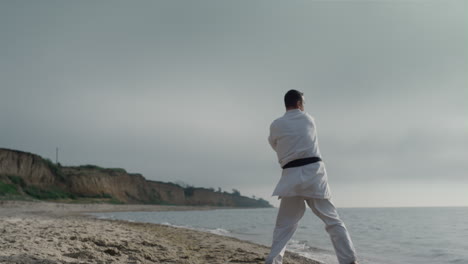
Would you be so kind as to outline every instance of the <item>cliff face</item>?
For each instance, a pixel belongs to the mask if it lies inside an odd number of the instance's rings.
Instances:
[[[134,203],[171,204],[182,205],[186,204],[184,190],[182,187],[167,183],[146,180],[141,174],[130,174],[122,170],[73,167],[63,167],[62,170],[66,176],[68,183],[68,189],[71,193],[89,197],[97,197],[105,195],[109,195],[120,201],[128,203]]]
[[[0,174],[13,175],[21,176],[26,183],[37,186],[43,187],[56,185],[63,186],[63,182],[54,174],[48,162],[37,155],[30,153],[0,148]]]
[[[129,174],[125,172],[109,169],[88,168],[72,167],[61,167],[63,174],[66,175],[67,185],[68,191],[74,194],[89,197],[96,197],[106,195],[111,196],[123,202],[139,202],[139,198],[141,198],[143,194],[143,189],[145,185],[145,180],[142,175],[134,174]]]
[[[146,186],[145,191],[151,203],[169,203],[179,205],[186,205],[186,198],[184,192],[184,188],[173,184],[161,182],[153,181],[146,181]]]
[[[122,169],[107,169],[91,165],[70,167],[57,166],[48,160],[44,160],[40,156],[24,152],[0,148],[0,176],[11,175],[22,178],[26,185],[46,189],[53,189],[65,193],[69,193],[71,197],[81,197],[110,198],[126,203],[172,204],[177,205],[203,205],[237,207],[271,207],[267,201],[258,200],[224,192],[216,192],[210,189],[189,187],[185,188],[175,184],[147,180],[140,174],[131,174]]]

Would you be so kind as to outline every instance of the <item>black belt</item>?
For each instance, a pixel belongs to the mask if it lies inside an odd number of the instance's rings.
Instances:
[[[311,157],[307,158],[297,159],[289,162],[281,168],[283,168],[284,169],[294,167],[298,167],[313,163],[318,162],[323,160],[319,157]]]

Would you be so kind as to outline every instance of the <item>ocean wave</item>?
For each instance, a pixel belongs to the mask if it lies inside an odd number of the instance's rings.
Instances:
[[[96,216],[97,219],[114,219],[112,217],[106,216]]]
[[[194,230],[198,230],[197,229],[190,226],[182,225],[177,225],[167,222],[161,222],[163,223],[159,223],[162,225],[174,227],[178,228],[182,228]]]
[[[200,231],[205,232],[207,232],[219,235],[228,236],[232,233],[231,232],[225,229],[221,228],[216,228],[212,229],[208,228],[199,228],[191,226],[183,225],[178,225],[172,224],[168,222],[164,222],[160,224],[163,225],[174,227],[187,229]]]
[[[230,234],[231,232],[227,230],[221,228],[218,228],[214,229],[207,229],[208,232],[219,235],[224,235],[226,236]]]
[[[304,257],[325,263],[330,264],[336,264],[338,263],[336,257],[333,252],[328,251],[328,250],[317,248],[310,246],[307,241],[304,240],[302,241],[291,239],[288,244],[287,249],[288,250],[292,252],[296,253]]]

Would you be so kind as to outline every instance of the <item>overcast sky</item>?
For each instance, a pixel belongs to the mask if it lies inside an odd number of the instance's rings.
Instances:
[[[283,96],[289,88],[305,92],[306,109],[316,120],[320,148],[327,167],[334,202],[338,207],[387,206],[468,206],[468,1],[219,1],[0,1],[0,146],[34,153],[55,160],[55,148],[59,147],[59,161],[63,165],[95,164],[105,167],[121,167],[130,172],[142,173],[148,180],[181,181],[197,186],[240,190],[243,195],[262,197],[277,205],[277,199],[270,196],[280,176],[281,170],[267,139],[270,122],[284,113]]]

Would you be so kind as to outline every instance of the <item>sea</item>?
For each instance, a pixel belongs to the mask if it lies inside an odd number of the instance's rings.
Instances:
[[[447,263],[468,264],[468,207],[448,207],[436,208],[427,207],[423,208],[342,208],[337,210],[346,225],[354,243],[361,264],[394,264],[398,263],[419,264],[440,264]],[[116,219],[137,222],[154,223],[204,231],[237,238],[268,246],[271,245],[273,231],[278,208],[264,208],[262,209],[225,209],[190,211],[140,212],[127,212],[93,213],[97,218]],[[331,242],[322,222],[308,209],[301,220],[298,229],[288,245],[287,250],[298,253],[303,256],[329,264],[338,263],[335,256]]]

